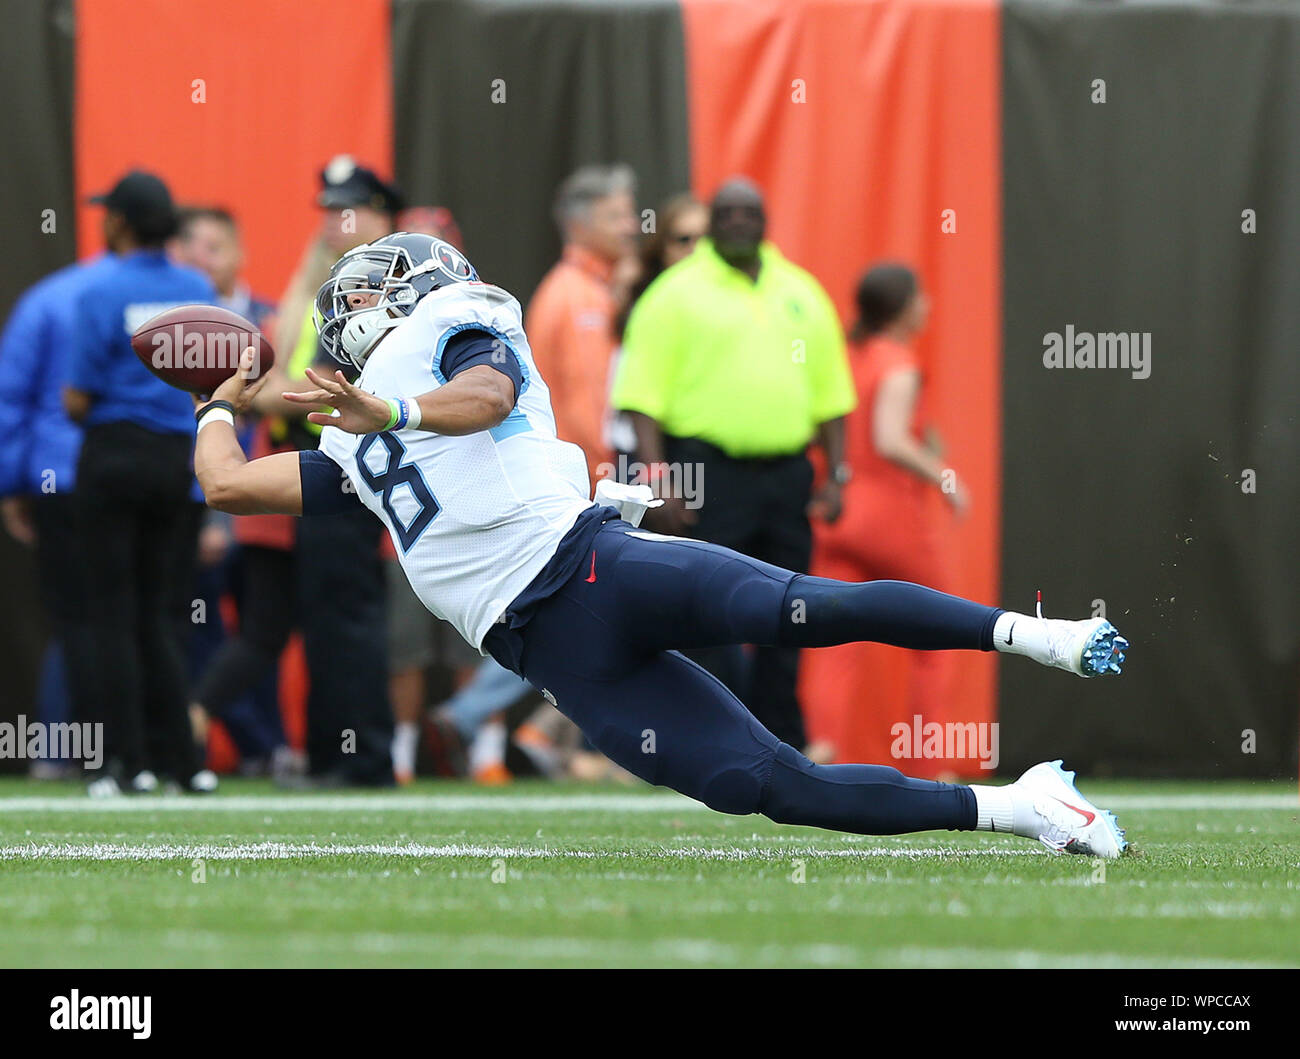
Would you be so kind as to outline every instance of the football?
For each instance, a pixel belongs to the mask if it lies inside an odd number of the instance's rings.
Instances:
[[[156,376],[173,387],[194,393],[207,394],[238,371],[241,352],[251,346],[258,351],[248,378],[257,379],[274,364],[274,353],[267,339],[255,325],[235,312],[213,305],[196,304],[173,307],[147,320],[131,335],[132,348],[143,364]]]

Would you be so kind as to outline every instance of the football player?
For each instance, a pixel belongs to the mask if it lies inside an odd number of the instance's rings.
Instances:
[[[331,409],[307,417],[323,426],[320,449],[246,461],[230,422],[257,387],[239,373],[197,406],[196,471],[210,505],[234,513],[284,512],[311,517],[363,503],[386,525],[413,589],[432,612],[452,623],[469,642],[533,684],[613,761],[649,783],[670,787],[719,811],[868,835],[888,835],[938,829],[1000,831],[1040,840],[1053,850],[1115,859],[1127,846],[1113,815],[1088,803],[1058,762],[1037,764],[1012,784],[966,786],[908,778],[893,767],[867,764],[816,765],[765,730],[723,684],[678,653],[678,649],[745,643],[815,647],[866,640],[923,650],[999,650],[1087,677],[1118,673],[1128,644],[1106,620],[1063,621],[1007,611],[900,581],[848,583],[792,573],[708,543],[644,532],[635,526],[650,496],[629,491],[616,506],[591,499],[583,452],[557,439],[546,383],[535,368],[516,299],[480,278],[458,249],[429,236],[398,233],[344,254],[317,295],[316,320],[323,348],[357,375],[310,373],[316,390],[284,398]]]

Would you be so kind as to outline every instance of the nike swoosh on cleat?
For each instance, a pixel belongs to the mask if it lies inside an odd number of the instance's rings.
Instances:
[[[1095,819],[1095,814],[1091,812],[1081,809],[1058,798],[1053,798],[1061,804],[1083,816],[1087,825],[1091,825]]]

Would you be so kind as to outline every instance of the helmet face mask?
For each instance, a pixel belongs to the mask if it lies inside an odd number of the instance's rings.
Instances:
[[[329,277],[316,294],[314,320],[322,348],[335,360],[360,370],[371,353],[386,334],[405,320],[423,296],[450,283],[476,281],[478,275],[461,253],[449,244],[428,235],[398,233],[348,251],[333,267]]]

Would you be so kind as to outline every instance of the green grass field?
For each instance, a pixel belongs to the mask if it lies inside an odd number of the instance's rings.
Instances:
[[[283,795],[264,783],[229,781],[213,798],[136,798],[113,804],[88,801],[77,786],[0,782],[0,963],[6,966],[699,966],[1107,967],[1300,966],[1300,804],[1294,784],[1088,783],[1081,788],[1095,803],[1115,809],[1137,852],[1117,863],[1050,855],[1037,842],[942,832],[900,839],[861,838],[719,815],[667,792],[520,783],[500,791],[432,781],[398,792]]]

